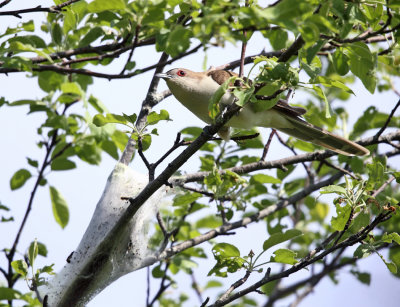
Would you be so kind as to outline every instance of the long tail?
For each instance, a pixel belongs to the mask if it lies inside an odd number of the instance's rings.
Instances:
[[[323,129],[313,125],[297,117],[279,112],[283,117],[291,123],[291,127],[277,127],[277,129],[287,134],[295,137],[299,139],[319,145],[320,145],[338,153],[349,156],[357,155],[360,156],[367,155],[370,153],[368,149],[356,143],[339,136],[331,133]]]

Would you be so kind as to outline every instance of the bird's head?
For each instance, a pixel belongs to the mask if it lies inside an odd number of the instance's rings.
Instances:
[[[160,73],[156,75],[156,76],[165,80],[168,86],[175,96],[176,90],[181,90],[191,92],[196,92],[201,89],[200,84],[206,76],[204,73],[194,72],[190,70],[182,68],[176,68],[164,73]]]

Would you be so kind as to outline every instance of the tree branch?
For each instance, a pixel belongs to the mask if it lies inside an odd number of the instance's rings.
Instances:
[[[296,272],[306,267],[311,264],[316,262],[324,258],[336,250],[348,247],[353,245],[362,241],[367,237],[369,232],[376,226],[387,219],[387,217],[391,216],[393,212],[387,212],[387,213],[378,215],[373,222],[369,224],[366,228],[355,234],[338,244],[331,247],[320,254],[310,259],[303,258],[302,260],[283,272],[267,277],[265,277],[260,280],[247,288],[232,295],[223,301],[209,305],[209,307],[216,307],[223,306],[249,293],[256,291],[260,287],[265,284],[272,281],[281,279],[287,277]]]
[[[316,152],[299,155],[271,161],[259,161],[240,166],[233,167],[226,170],[229,170],[241,174],[253,172],[258,170],[278,168],[303,162],[316,161],[321,161],[338,154],[328,150],[315,151]],[[394,132],[381,136],[376,140],[372,137],[365,138],[356,143],[365,146],[382,143],[386,143],[390,141],[396,140],[400,141],[400,130],[393,131]],[[168,181],[174,185],[180,185],[189,182],[200,181],[210,174],[208,172],[199,172],[177,177],[173,177]],[[219,172],[224,174],[224,169]]]
[[[75,2],[81,1],[79,0],[70,0],[55,6],[47,7],[44,8],[39,5],[39,6],[32,8],[17,10],[0,12],[0,16],[4,16],[9,15],[19,18],[22,18],[21,14],[39,12],[56,13],[60,13],[61,9]],[[0,8],[5,5],[9,3],[11,0],[7,1],[7,0],[0,4]]]
[[[320,188],[333,183],[344,175],[340,172],[327,179],[306,187],[304,189],[285,200],[282,200],[277,203],[257,212],[257,213],[231,223],[227,223],[221,226],[211,230],[199,236],[175,245],[174,247],[167,249],[159,255],[158,260],[162,260],[166,258],[169,258],[182,251],[199,244],[238,228],[245,227],[249,224],[256,222],[302,199]]]

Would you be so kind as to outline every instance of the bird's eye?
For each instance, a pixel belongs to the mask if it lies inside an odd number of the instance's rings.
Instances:
[[[177,75],[182,77],[186,75],[186,72],[182,70],[179,70],[177,73]]]

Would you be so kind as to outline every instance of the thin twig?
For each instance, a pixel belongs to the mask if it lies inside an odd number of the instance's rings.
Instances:
[[[276,132],[276,135],[280,143],[291,151],[294,155],[298,155],[298,154],[294,148],[294,147],[289,145],[288,143],[284,141],[278,132]],[[311,183],[313,183],[315,179],[315,177],[310,167],[305,162],[301,162],[301,163],[305,170]]]
[[[242,278],[238,280],[230,286],[228,290],[216,301],[216,304],[225,300],[226,300],[233,290],[234,290],[239,287],[246,282],[249,277],[251,273],[251,271],[247,270],[245,274]]]
[[[5,6],[11,2],[13,0],[4,0],[4,1],[0,3],[0,8]]]
[[[75,2],[81,1],[79,0],[70,0],[55,6],[47,7],[44,8],[40,6],[41,5],[31,8],[18,10],[6,11],[0,12],[0,16],[4,16],[9,15],[19,18],[22,18],[21,14],[39,12],[58,13],[62,10],[61,9]],[[5,5],[9,3],[11,1],[5,1],[0,4],[0,8]]]
[[[320,161],[324,164],[334,169],[339,170],[351,177],[351,178],[356,179],[358,178],[353,174],[353,173],[349,171],[344,168],[334,165],[326,160],[322,160],[324,161]]]
[[[391,177],[382,184],[382,185],[370,196],[375,197],[383,191],[389,184],[395,180],[395,177],[393,176]]]
[[[276,130],[274,129],[273,128],[270,134],[267,142],[264,147],[262,156],[260,160],[263,161],[265,161],[266,156],[269,150],[270,145],[273,137],[276,133]]]
[[[259,170],[268,169],[280,168],[291,165],[294,165],[298,163],[316,161],[320,161],[336,155],[338,154],[328,150],[323,150],[305,154],[300,154],[284,158],[271,161],[259,161],[229,168],[227,170],[240,174],[245,174]],[[357,142],[359,145],[365,146],[382,143],[395,140],[400,141],[400,128],[399,130],[380,136],[378,140],[376,140],[372,137],[365,138]],[[184,183],[200,181],[210,174],[210,172],[199,172],[190,174],[177,177],[173,177],[168,181],[174,185],[180,185]],[[399,154],[399,150],[394,150],[394,151],[383,154],[392,157]],[[220,170],[219,173],[223,174],[225,170]]]
[[[130,61],[131,61],[135,48],[137,47],[140,30],[141,26],[138,24],[136,27],[135,31],[135,35],[133,43],[127,60],[121,72],[120,71],[120,75],[123,75],[125,72]]]
[[[376,134],[374,137],[375,140],[377,140],[382,134],[385,131],[389,124],[397,109],[400,105],[400,99],[399,99],[395,106],[392,110],[385,123],[382,127]]]

